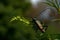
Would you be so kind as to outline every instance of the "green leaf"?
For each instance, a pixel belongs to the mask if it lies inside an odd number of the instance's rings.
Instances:
[[[58,5],[56,0],[54,3],[54,0],[49,1],[51,0],[46,0],[46,4],[48,4],[48,5],[56,8],[56,10],[58,10],[58,6],[60,5]],[[55,3],[56,3],[56,4],[55,5]],[[57,7],[56,5],[57,4]]]
[[[57,7],[59,11],[59,5],[58,0],[55,0],[55,2],[57,6]]]

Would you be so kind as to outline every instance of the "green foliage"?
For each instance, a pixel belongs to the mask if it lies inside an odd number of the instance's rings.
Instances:
[[[23,14],[26,14],[23,12],[26,12],[29,8],[29,3],[24,2],[26,1],[18,0],[9,0],[5,1],[5,0],[1,2],[0,5],[0,40],[37,40],[35,31],[33,30],[32,25],[30,25],[28,21],[23,17]],[[8,4],[4,4],[4,2],[8,2]],[[15,21],[10,22],[11,19]],[[15,20],[15,19],[19,19],[20,20]],[[22,18],[19,17],[22,16]]]
[[[36,31],[34,29],[32,23],[33,25],[33,22],[29,22],[31,21],[26,18],[25,19],[24,14],[25,16],[27,9],[28,11],[31,6],[29,2],[28,4],[25,0],[0,0],[0,40],[48,40],[47,34],[44,33],[44,34],[41,33],[39,29]],[[35,24],[34,23],[34,25],[35,25]],[[41,34],[42,34],[42,35],[41,36]]]
[[[21,1],[23,0],[3,0],[5,1],[0,0],[1,1],[0,6],[0,40],[39,40],[40,38],[41,37],[36,35],[40,35],[41,32],[39,32],[39,34],[36,32],[35,31],[33,28],[33,25],[28,21],[30,20],[27,20],[24,16],[25,13],[26,15],[26,11],[29,9],[30,5],[30,4],[25,2],[25,0]],[[7,5],[7,3],[8,3],[8,4]],[[10,23],[10,21],[11,21],[11,22]],[[38,37],[39,37],[39,38],[38,39]]]
[[[44,2],[50,6],[55,7],[58,12],[59,13],[60,13],[60,9],[59,5],[60,5],[58,0],[46,0],[46,2]]]
[[[15,20],[19,20],[27,24],[30,24],[30,22],[26,19],[23,17],[18,16],[13,18],[12,18],[10,22],[14,21]]]

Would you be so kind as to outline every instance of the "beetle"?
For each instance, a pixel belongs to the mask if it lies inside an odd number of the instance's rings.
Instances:
[[[57,16],[57,10],[55,8],[52,7],[47,7],[47,8],[45,8],[44,10],[40,12],[40,15],[37,16],[36,18],[34,17],[34,18],[32,18],[33,22],[35,23],[35,25],[37,25],[38,29],[40,29],[42,33],[43,32],[44,33],[47,30],[48,26],[49,23],[51,22],[51,20],[54,20],[56,17]],[[46,27],[44,30],[44,26]],[[44,24],[44,26],[42,24]],[[41,24],[41,23],[43,23]]]

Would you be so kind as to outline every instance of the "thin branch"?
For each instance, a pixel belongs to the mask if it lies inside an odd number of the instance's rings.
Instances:
[[[51,20],[52,22],[56,21],[60,21],[60,19],[55,19]]]

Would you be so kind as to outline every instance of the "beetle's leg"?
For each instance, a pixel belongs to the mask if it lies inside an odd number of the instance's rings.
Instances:
[[[42,28],[46,31],[48,27],[47,25],[43,25],[44,28]]]

